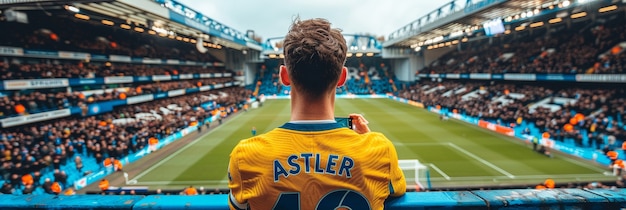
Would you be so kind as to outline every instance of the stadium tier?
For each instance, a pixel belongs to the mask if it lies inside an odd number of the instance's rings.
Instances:
[[[91,22],[75,18],[65,10],[52,9],[49,13],[41,11],[28,12],[29,24],[4,20],[0,21],[0,28],[12,28],[13,32],[0,34],[0,44],[3,50],[0,59],[0,109],[2,165],[0,173],[1,194],[53,194],[60,189],[77,189],[86,184],[84,178],[109,171],[104,163],[109,160],[118,170],[129,162],[128,157],[157,149],[177,136],[184,136],[192,130],[200,130],[244,108],[252,93],[235,85],[240,83],[234,79],[234,72],[227,70],[222,63],[211,55],[198,52],[195,45],[190,43],[181,45],[179,40],[139,33],[121,28],[111,28],[99,22]]]
[[[214,62],[219,61],[209,54],[202,54],[196,50],[195,44],[190,43],[182,44],[177,40],[152,35],[118,27],[108,27],[99,21],[87,21],[73,17],[72,13],[52,9],[55,18],[50,18],[44,11],[28,12],[28,24],[4,21],[0,22],[0,27],[16,29],[11,33],[3,33],[0,37],[2,41],[2,46],[23,48],[29,50],[66,51],[104,55],[112,55],[149,58],[186,60],[198,62]]]
[[[396,92],[401,88],[405,87],[411,82],[401,82],[395,77],[394,73],[382,59],[373,57],[371,58],[365,58],[361,59],[355,58],[348,59],[346,66],[348,69],[348,79],[345,85],[337,89],[337,94],[341,95],[348,94],[364,95],[373,94],[383,94]],[[282,96],[289,95],[290,87],[281,85],[278,79],[278,66],[281,64],[274,60],[270,60],[259,66],[257,74],[255,75],[257,84],[247,87],[253,90],[259,94],[263,94],[268,96],[275,95]]]
[[[620,14],[617,18],[608,20],[602,23],[590,20],[575,22],[569,27],[556,27],[552,29],[538,29],[531,33],[505,37],[505,36],[492,39],[485,39],[467,44],[462,51],[453,51],[441,57],[421,71],[429,73],[540,73],[553,74],[557,73],[568,74],[623,74],[626,70],[626,53],[622,53],[626,40],[626,28],[623,24],[624,17]]]

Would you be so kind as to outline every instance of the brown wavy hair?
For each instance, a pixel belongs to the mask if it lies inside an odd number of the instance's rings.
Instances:
[[[330,22],[324,19],[318,19],[302,20],[296,18],[284,40],[284,48],[285,62],[290,78],[292,85],[295,86],[305,94],[312,98],[321,97],[325,92],[335,88],[346,60],[347,46],[340,29],[333,29]]]

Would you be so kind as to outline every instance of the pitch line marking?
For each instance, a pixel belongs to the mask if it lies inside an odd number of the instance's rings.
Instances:
[[[607,177],[600,174],[577,174],[547,175],[544,174],[540,175],[522,175],[516,176],[515,180],[525,180],[540,179],[544,179],[548,177],[555,179],[576,179],[578,180],[583,179],[587,180],[588,179],[596,179],[602,177]],[[505,181],[510,179],[506,176],[476,176],[474,177],[454,177],[453,181],[481,181],[488,182],[494,180],[500,179]],[[440,177],[431,177],[431,181],[435,180],[436,181],[445,181]]]
[[[464,149],[451,142],[433,142],[429,143],[400,143],[395,145],[402,146],[428,146],[445,145],[449,146],[465,154],[466,155],[471,157],[499,172],[507,176],[512,179],[515,179],[515,176],[504,170],[483,159]]]
[[[607,170],[598,169],[600,168],[590,166],[580,162],[573,160],[572,160],[568,158],[561,158],[569,162],[580,166],[583,167],[596,171],[600,172],[604,172]]]
[[[448,141],[448,145],[469,156],[477,160],[482,163],[503,174],[512,179],[515,179],[515,176],[504,170],[485,160],[462,148],[453,143],[449,142]]]
[[[415,143],[407,143],[397,142],[393,142],[394,145],[399,146],[436,146],[449,144],[446,142],[433,142]]]
[[[132,180],[137,180],[149,173],[153,170],[161,165],[166,162],[175,157],[180,153],[188,148],[192,146],[201,140],[206,136],[218,129],[216,128],[215,128],[204,134],[200,137],[190,143],[186,145],[182,148],[173,153],[168,156],[141,173],[134,177]],[[233,118],[222,124],[222,126],[226,125],[233,121],[237,118],[243,115],[241,114],[238,115],[233,117]],[[217,140],[217,141],[215,145],[219,145],[221,142],[225,141],[226,138],[221,138],[221,140]],[[216,147],[214,146],[208,151],[209,152]]]
[[[447,180],[448,180],[452,179],[445,173],[440,169],[438,167],[431,163],[427,164],[429,165],[440,174]]]

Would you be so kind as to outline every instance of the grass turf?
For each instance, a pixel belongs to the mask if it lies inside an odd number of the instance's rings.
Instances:
[[[552,159],[532,151],[524,142],[514,138],[501,135],[457,120],[441,121],[436,114],[388,99],[336,99],[336,116],[346,116],[350,113],[363,113],[368,120],[373,131],[381,132],[394,142],[400,159],[416,159],[428,166],[432,187],[493,186],[517,185],[524,184],[532,186],[548,178],[554,179],[557,183],[614,180],[616,178],[603,175],[605,168],[564,155],[557,155]],[[138,181],[137,185],[146,185],[154,188],[177,189],[190,185],[197,186],[227,188],[226,176],[229,154],[238,141],[251,136],[251,129],[254,125],[259,133],[263,133],[281,125],[289,120],[289,100],[268,100],[262,107],[235,116],[199,139],[191,143],[134,177]],[[412,178],[411,171],[404,171],[408,179]]]

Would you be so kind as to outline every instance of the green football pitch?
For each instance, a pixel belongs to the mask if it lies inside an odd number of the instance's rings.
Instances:
[[[534,152],[526,142],[456,120],[441,121],[437,115],[422,109],[388,99],[336,99],[336,116],[346,116],[350,113],[363,113],[368,120],[371,130],[383,133],[395,143],[400,160],[418,160],[427,167],[432,188],[523,185],[533,186],[549,178],[555,179],[556,183],[603,181],[615,180],[614,177],[603,175],[607,168],[563,154],[557,154],[552,158]],[[259,134],[280,126],[289,120],[290,112],[289,100],[267,100],[262,107],[236,115],[222,125],[212,130],[131,178],[137,181],[136,185],[167,189],[181,189],[188,185],[201,186],[208,188],[227,188],[227,169],[229,154],[238,141],[251,136],[251,127],[256,127]],[[409,187],[414,186],[415,171],[405,170]],[[426,173],[421,173],[422,183],[426,185]]]

